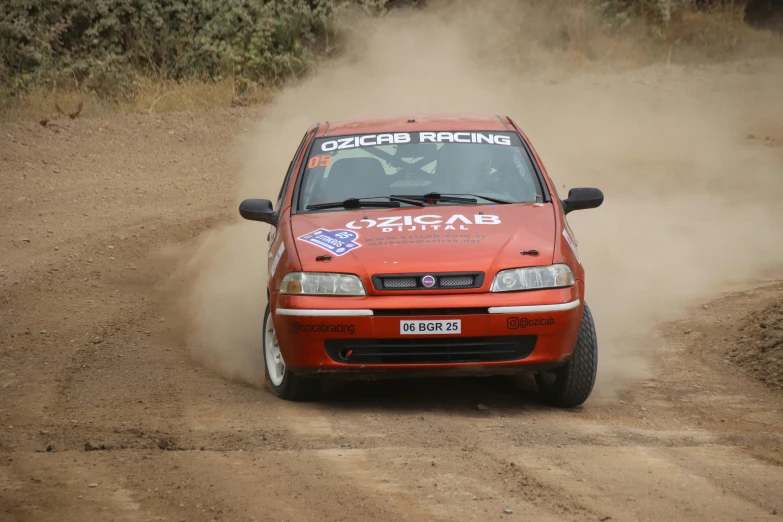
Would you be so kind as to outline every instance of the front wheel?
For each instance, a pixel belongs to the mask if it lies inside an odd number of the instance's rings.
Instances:
[[[276,396],[286,400],[297,401],[311,400],[317,397],[320,390],[320,381],[313,379],[309,379],[296,375],[287,369],[282,355],[271,315],[271,306],[267,304],[263,324],[264,331],[263,342],[265,365],[265,375],[273,392]]]
[[[598,358],[596,330],[591,312],[585,302],[583,309],[579,332],[575,348],[571,358],[565,365],[553,371],[544,371],[536,375],[536,382],[541,400],[546,403],[558,407],[573,407],[583,404],[591,394],[596,378]]]

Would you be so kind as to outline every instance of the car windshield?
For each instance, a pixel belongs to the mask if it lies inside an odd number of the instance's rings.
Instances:
[[[316,139],[305,162],[305,170],[297,206],[300,211],[316,205],[323,207],[353,198],[380,201],[391,196],[403,197],[408,196],[441,195],[436,204],[486,204],[490,202],[531,203],[543,201],[541,184],[518,134],[511,132],[445,132],[433,131],[358,135],[329,137]],[[400,202],[404,207],[410,203]],[[325,210],[317,207],[310,210]]]

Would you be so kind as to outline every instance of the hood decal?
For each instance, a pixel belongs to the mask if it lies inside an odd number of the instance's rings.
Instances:
[[[563,230],[563,235],[573,252],[574,255],[578,263],[581,264],[581,262],[577,248],[575,242],[571,237],[565,228]]]
[[[459,243],[464,244],[472,244],[481,243],[487,236],[484,234],[475,234],[463,232],[459,233],[425,232],[419,233],[407,233],[391,235],[369,235],[363,238],[364,244],[369,247],[380,246],[409,245],[455,244]]]
[[[322,271],[324,266],[316,259],[320,254],[331,253],[341,272],[354,273],[366,278],[381,273],[484,272],[490,274],[501,268],[549,264],[554,256],[555,220],[551,206],[526,205],[480,205],[437,207],[343,210],[296,215],[292,216],[293,237],[303,270]],[[520,250],[534,249],[540,252],[539,256],[520,256]]]
[[[285,242],[281,241],[278,249],[271,263],[269,270],[269,276],[271,277],[275,275],[280,260],[282,256],[285,251]],[[272,254],[270,249],[269,255],[271,258]]]
[[[326,250],[335,255],[341,256],[361,246],[357,241],[359,237],[358,233],[351,230],[345,230],[341,229],[335,230],[330,230],[322,228],[303,235],[296,239],[306,242]]]
[[[433,214],[392,216],[383,216],[376,219],[363,219],[351,221],[346,224],[346,228],[355,230],[375,228],[387,233],[392,232],[437,231],[469,230],[471,225],[498,225],[502,224],[500,217],[496,215],[486,215],[482,213],[470,217],[460,214],[454,214],[447,218],[442,216]]]

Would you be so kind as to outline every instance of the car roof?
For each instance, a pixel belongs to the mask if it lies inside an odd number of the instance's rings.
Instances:
[[[508,117],[494,114],[474,113],[443,113],[441,114],[417,114],[393,116],[378,118],[368,118],[319,122],[318,137],[352,134],[437,130],[450,131],[458,130],[497,131],[514,130],[513,125]]]

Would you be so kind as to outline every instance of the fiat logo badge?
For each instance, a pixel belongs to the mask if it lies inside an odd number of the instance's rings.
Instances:
[[[429,275],[425,275],[421,280],[422,283],[424,287],[430,288],[434,286],[436,282],[435,278],[433,276]]]

